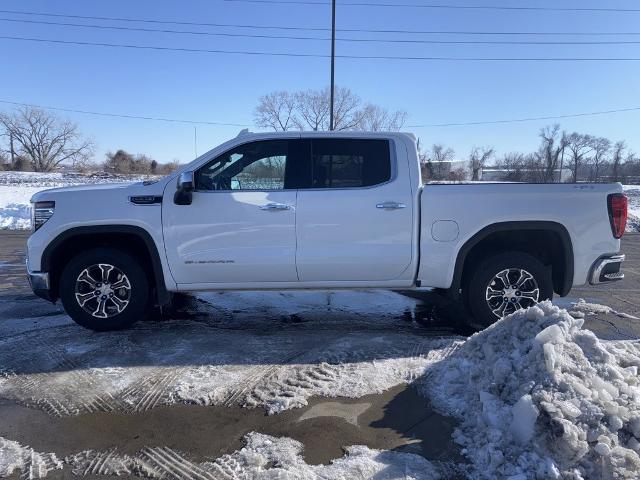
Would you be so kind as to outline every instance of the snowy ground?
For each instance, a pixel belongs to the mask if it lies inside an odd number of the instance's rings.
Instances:
[[[326,305],[326,294],[300,292],[283,295],[256,293],[216,294],[216,307],[205,302],[213,294],[201,296],[199,308],[202,317],[208,313],[218,321],[167,321],[159,328],[153,324],[141,324],[130,330],[105,334],[94,334],[78,328],[63,316],[49,318],[52,328],[17,333],[15,322],[5,322],[12,335],[0,340],[0,397],[43,409],[53,415],[60,416],[99,411],[141,412],[164,404],[182,402],[209,405],[241,405],[264,408],[271,414],[304,405],[310,396],[355,397],[381,392],[400,383],[412,381],[423,374],[426,366],[439,360],[457,346],[461,337],[449,336],[444,338],[420,335],[420,327],[410,322],[404,329],[399,326],[397,316],[382,317],[371,326],[369,313],[381,304],[396,304],[398,313],[415,304],[415,300],[390,292],[346,292],[332,295],[330,311],[339,311],[342,305],[362,305],[367,324],[358,328],[358,308],[352,308],[354,318],[350,325],[345,325],[343,316],[332,322],[331,314],[315,319]],[[224,314],[246,304],[260,305],[264,317],[236,315],[225,318]],[[264,318],[273,318],[273,309],[283,319],[274,332]],[[306,321],[289,316],[289,309]],[[143,340],[145,349],[138,347]]]
[[[75,185],[102,183],[132,182],[145,180],[153,177],[147,176],[129,176],[109,174],[93,174],[83,175],[72,173],[46,173],[24,172],[0,172],[0,229],[23,230],[31,228],[30,211],[30,199],[33,194],[45,189]]]
[[[41,410],[61,418],[98,412],[126,412],[132,416],[169,404],[193,404],[265,409],[273,417],[304,406],[311,397],[359,397],[379,393],[399,384],[413,384],[442,413],[459,419],[459,425],[453,436],[470,463],[457,469],[470,478],[635,478],[640,470],[640,342],[637,340],[602,341],[583,327],[584,318],[576,318],[548,303],[510,317],[469,338],[436,333],[399,314],[414,309],[416,300],[391,292],[249,292],[201,295],[180,319],[140,323],[125,332],[91,333],[72,324],[64,314],[48,318],[47,325],[5,320],[0,342],[0,398]],[[131,475],[160,478],[448,479],[451,468],[412,453],[345,445],[345,455],[327,465],[310,465],[303,457],[303,444],[286,437],[273,437],[257,431],[245,435],[243,448],[220,457],[196,460],[190,454],[156,443],[132,453],[113,450],[79,450],[70,454],[38,451],[7,438],[0,439],[0,477],[24,468],[35,479],[64,467],[77,474]],[[598,304],[579,302],[571,309],[575,317],[598,315],[609,310]]]

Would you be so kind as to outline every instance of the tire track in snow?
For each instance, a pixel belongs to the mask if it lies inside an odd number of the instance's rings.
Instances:
[[[154,448],[146,448],[141,451],[137,457],[138,461],[142,464],[140,468],[148,474],[151,473],[153,477],[162,480],[166,479],[177,480],[218,480],[216,476],[190,461],[185,458],[181,455],[168,447],[156,447]]]
[[[36,351],[43,352],[46,359],[52,362],[53,366],[50,371],[23,375],[19,374],[19,370],[14,372],[9,381],[17,390],[21,391],[26,400],[20,403],[36,407],[43,410],[52,416],[60,417],[101,411],[112,412],[120,408],[120,402],[108,393],[91,393],[87,395],[86,391],[99,392],[100,388],[96,385],[93,374],[83,367],[88,359],[81,363],[77,359],[70,356],[65,349],[37,335],[29,335],[33,337],[31,343]],[[73,405],[69,403],[65,404],[56,399],[49,398],[45,392],[43,397],[42,386],[50,381],[54,384],[61,371],[70,374],[72,384],[90,388],[82,388],[78,391],[74,392],[76,400]],[[30,356],[22,365],[22,369],[37,369],[39,364]]]
[[[187,369],[185,368],[179,368],[152,374],[139,383],[124,390],[118,395],[122,402],[126,404],[125,411],[128,413],[137,413],[150,410],[162,403],[167,403],[171,398],[173,392],[168,387],[175,385],[177,381]]]
[[[276,364],[264,366],[254,366],[248,376],[244,377],[230,393],[222,403],[225,407],[245,403],[246,396],[260,384],[268,381],[277,371],[290,365],[292,361],[308,352],[300,350],[289,355],[283,360]]]

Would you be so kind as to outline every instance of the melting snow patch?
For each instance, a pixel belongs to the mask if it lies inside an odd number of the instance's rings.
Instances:
[[[62,462],[52,453],[40,453],[27,446],[23,446],[17,442],[8,440],[0,437],[0,477],[7,477],[13,474],[17,469],[22,472],[21,479],[38,479],[46,477],[49,471],[63,468]]]
[[[637,317],[621,312],[615,310],[608,306],[595,303],[586,302],[584,299],[579,299],[578,302],[572,303],[572,308],[569,313],[574,317],[587,315],[612,314],[622,318],[637,319]]]
[[[303,460],[303,444],[288,438],[278,438],[253,432],[245,436],[245,447],[231,454],[222,456],[214,461],[198,463],[190,461],[187,456],[166,447],[156,448],[145,448],[133,456],[119,455],[113,450],[106,452],[86,451],[66,458],[65,462],[71,465],[75,475],[89,474],[116,475],[134,474],[153,479],[175,478],[177,472],[188,472],[188,477],[206,480],[222,478],[245,479],[315,479],[352,480],[377,478],[405,480],[434,480],[440,478],[435,467],[423,457],[414,454],[374,450],[364,446],[354,446],[346,448],[347,454],[328,465],[309,465]]]
[[[640,471],[640,392],[638,372],[640,365],[640,343],[630,341],[601,341],[590,331],[582,329],[583,320],[574,318],[548,301],[537,306],[511,315],[472,337],[451,355],[429,369],[423,388],[436,408],[462,420],[453,436],[474,464],[478,478],[569,478],[573,479],[610,478],[637,478]]]

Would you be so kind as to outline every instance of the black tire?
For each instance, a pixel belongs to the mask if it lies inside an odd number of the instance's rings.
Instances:
[[[119,249],[104,247],[99,247],[81,253],[71,259],[62,272],[59,284],[59,293],[64,309],[76,323],[86,328],[98,331],[106,331],[122,329],[145,317],[149,310],[149,281],[142,267],[134,257]],[[79,281],[79,276],[87,269],[90,273],[95,272],[100,275],[103,270],[99,264],[115,267],[111,270],[105,269],[109,271],[104,287],[100,284],[100,288],[106,288],[109,284],[123,283],[124,274],[129,287],[103,292],[95,298],[89,298],[85,308],[82,307],[76,295],[90,295],[95,286],[88,281]],[[98,306],[99,298],[106,298],[115,295],[118,302],[103,299],[104,306],[101,310]],[[97,315],[107,315],[107,317],[100,318],[84,309],[92,310],[96,306]],[[92,280],[99,276],[94,273],[89,276]],[[125,292],[120,299],[118,292]]]
[[[506,295],[523,294],[519,291],[513,292],[507,289],[501,289],[504,282],[498,279],[494,282],[496,276],[506,270],[508,271],[507,278],[511,279],[509,288],[515,286],[517,270],[523,270],[529,273],[537,285],[538,293],[537,302],[552,299],[553,295],[553,287],[551,267],[545,265],[534,256],[521,252],[513,251],[492,255],[479,263],[469,277],[466,286],[463,291],[467,305],[475,321],[473,326],[485,328],[500,319],[492,308],[499,301],[501,306],[495,309],[500,309],[504,304],[507,308],[506,314],[512,313],[512,309],[518,309],[518,304],[510,305],[509,302],[521,302],[525,308],[536,302],[524,297],[517,297],[515,301],[510,298],[505,301]],[[494,293],[494,298],[491,299],[492,306],[487,299],[488,289],[492,281],[496,291],[507,292],[504,297]],[[534,291],[535,284],[527,283],[527,289]]]

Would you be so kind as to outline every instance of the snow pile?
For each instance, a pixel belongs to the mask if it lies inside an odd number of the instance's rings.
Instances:
[[[52,453],[41,453],[35,452],[32,448],[22,445],[17,442],[8,440],[0,437],[0,478],[8,477],[18,470],[22,472],[21,479],[38,479],[46,477],[49,471],[63,468],[62,462]]]
[[[10,203],[5,205],[0,206],[0,229],[8,229],[12,230],[19,229],[27,229],[31,228],[31,208],[29,204],[19,203]]]
[[[350,480],[381,478],[388,480],[434,480],[441,478],[432,464],[422,457],[414,454],[375,450],[364,446],[354,446],[346,448],[347,454],[328,465],[308,465],[302,455],[304,446],[299,442],[285,437],[279,438],[253,432],[245,436],[245,447],[231,454],[225,455],[213,461],[198,463],[190,461],[187,456],[166,447],[144,449],[134,455],[119,455],[113,450],[106,452],[86,451],[66,458],[65,462],[71,465],[75,475],[90,473],[105,475],[137,475],[153,479],[175,478],[175,472],[189,472],[189,477],[207,479],[222,478],[245,479],[299,479],[312,480],[317,479]]]
[[[0,185],[0,229],[29,229],[31,226],[30,200],[33,194],[43,189],[38,187],[12,186],[4,186]]]
[[[627,341],[601,341],[592,332],[582,329],[583,319],[572,318],[566,311],[545,302],[533,308],[515,313],[472,337],[453,354],[431,368],[422,387],[437,408],[460,419],[461,424],[454,434],[454,440],[464,447],[464,452],[473,462],[479,478],[567,478],[576,479],[603,478],[637,478],[640,471],[640,392],[638,370],[640,363],[640,343]]]

